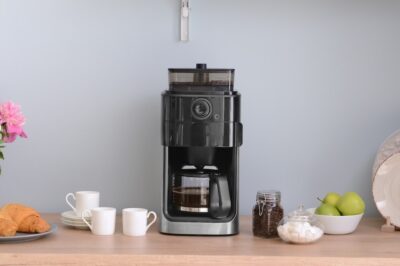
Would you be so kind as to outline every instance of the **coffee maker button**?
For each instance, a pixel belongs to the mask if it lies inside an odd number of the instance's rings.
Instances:
[[[191,107],[192,111],[192,116],[197,119],[199,120],[203,120],[208,118],[211,115],[212,111],[212,107],[210,101],[206,99],[202,98],[197,98],[199,99],[194,100]]]

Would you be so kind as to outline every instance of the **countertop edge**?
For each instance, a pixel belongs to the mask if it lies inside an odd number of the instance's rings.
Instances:
[[[39,254],[25,253],[0,253],[0,265],[13,265],[17,263],[21,265],[115,265],[208,265],[266,265],[266,263],[270,265],[302,265],[353,265],[357,266],[380,265],[400,265],[400,258],[357,257],[321,257],[277,256],[237,255],[161,255],[118,254],[74,254],[70,253],[59,254],[43,253]]]

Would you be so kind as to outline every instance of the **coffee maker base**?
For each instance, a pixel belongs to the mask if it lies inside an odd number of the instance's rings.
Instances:
[[[162,213],[161,217],[160,228],[160,232],[165,234],[182,235],[206,235],[213,236],[230,235],[234,235],[239,233],[239,220],[236,215],[231,221],[227,222],[220,223],[216,222],[176,222],[168,220]]]

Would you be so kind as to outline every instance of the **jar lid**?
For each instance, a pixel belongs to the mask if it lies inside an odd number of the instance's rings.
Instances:
[[[281,195],[280,191],[274,190],[260,190],[262,191],[257,191],[256,199],[258,200],[273,201],[280,201],[281,197]]]
[[[315,220],[315,216],[311,212],[304,210],[304,208],[302,204],[298,209],[288,214],[288,220],[291,221],[307,222],[311,222]]]

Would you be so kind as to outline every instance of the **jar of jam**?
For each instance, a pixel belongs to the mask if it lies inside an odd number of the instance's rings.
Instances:
[[[268,238],[274,237],[278,236],[277,228],[280,221],[283,217],[283,210],[281,206],[280,207],[281,194],[279,191],[273,190],[265,190],[263,191],[258,191],[256,197],[256,203],[253,209],[253,234],[256,236]]]

